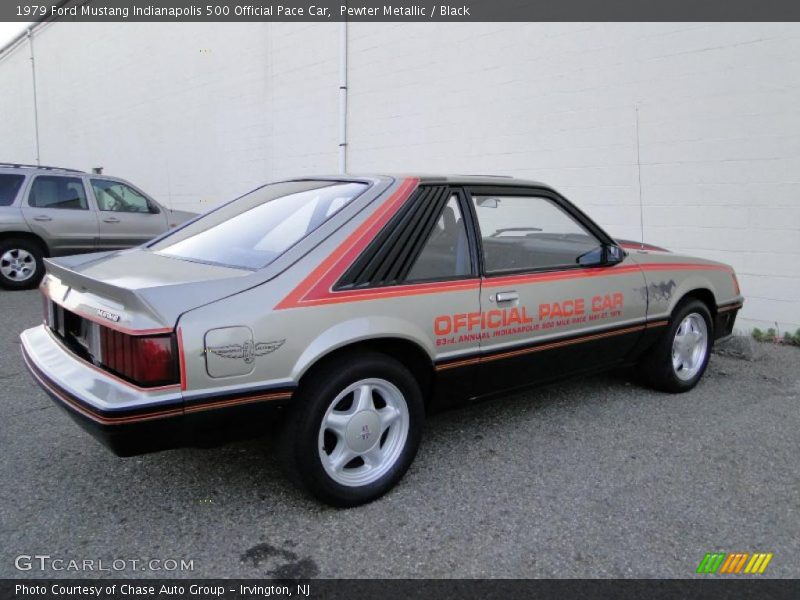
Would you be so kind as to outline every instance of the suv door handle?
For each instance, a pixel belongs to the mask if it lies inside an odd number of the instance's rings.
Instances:
[[[108,217],[103,219],[103,221],[107,223],[117,223],[121,221],[118,218],[114,217]]]
[[[496,294],[496,300],[498,303],[514,301],[519,300],[519,294],[515,291],[509,291],[507,292],[500,292]]]
[[[38,221],[52,221],[52,217],[45,215],[37,215],[33,217],[33,220]]]

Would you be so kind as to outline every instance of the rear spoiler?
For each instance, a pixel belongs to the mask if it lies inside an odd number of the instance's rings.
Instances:
[[[135,325],[134,329],[171,328],[175,326],[175,320],[170,321],[169,316],[160,313],[137,291],[86,276],[62,264],[63,258],[56,262],[51,259],[45,259],[47,273],[60,281],[61,285],[49,286],[47,279],[43,282],[43,292],[57,302],[68,300],[64,296],[67,287],[81,295],[81,303],[93,309],[110,311],[113,315],[123,311],[131,320],[126,326]],[[83,260],[80,264],[85,264],[90,261]],[[85,258],[76,256],[71,258]]]

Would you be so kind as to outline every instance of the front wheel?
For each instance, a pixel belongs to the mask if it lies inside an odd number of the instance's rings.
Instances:
[[[39,283],[44,273],[43,252],[39,244],[29,239],[11,237],[0,242],[0,286],[9,289],[28,289],[36,287]]]
[[[422,395],[414,377],[402,364],[387,356],[376,353],[362,353],[326,363],[308,376],[296,395],[283,435],[284,464],[288,475],[321,500],[337,506],[354,506],[371,501],[385,493],[397,483],[413,461],[419,444],[424,414]]]
[[[664,335],[640,362],[639,369],[645,383],[659,390],[675,393],[685,392],[695,387],[706,370],[710,356],[713,338],[713,324],[710,312],[705,304],[699,300],[691,299],[680,304],[675,310],[668,329]]]

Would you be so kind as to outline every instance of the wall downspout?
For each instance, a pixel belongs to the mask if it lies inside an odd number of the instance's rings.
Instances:
[[[338,153],[339,173],[344,175],[347,171],[347,79],[348,39],[347,22],[343,21],[340,25],[339,79],[339,136]]]
[[[41,165],[40,156],[39,123],[38,116],[38,104],[36,80],[36,71],[34,53],[34,47],[32,29],[28,27],[27,34],[29,44],[32,79],[33,104],[34,118],[35,146],[36,164]]]

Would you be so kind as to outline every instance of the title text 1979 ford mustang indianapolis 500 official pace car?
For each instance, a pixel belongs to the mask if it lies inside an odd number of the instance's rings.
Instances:
[[[659,248],[617,243],[577,208],[544,184],[506,178],[475,176],[347,176],[290,180],[266,185],[135,249],[49,260],[41,288],[45,299],[45,324],[22,332],[24,361],[43,388],[81,424],[121,456],[197,443],[225,430],[240,435],[262,426],[275,407],[283,417],[281,453],[288,473],[323,501],[344,506],[366,502],[388,491],[406,472],[418,448],[425,413],[432,409],[518,387],[626,364],[637,364],[646,382],[662,391],[681,392],[691,389],[703,375],[714,340],[729,334],[743,299],[730,266],[674,254]]]

